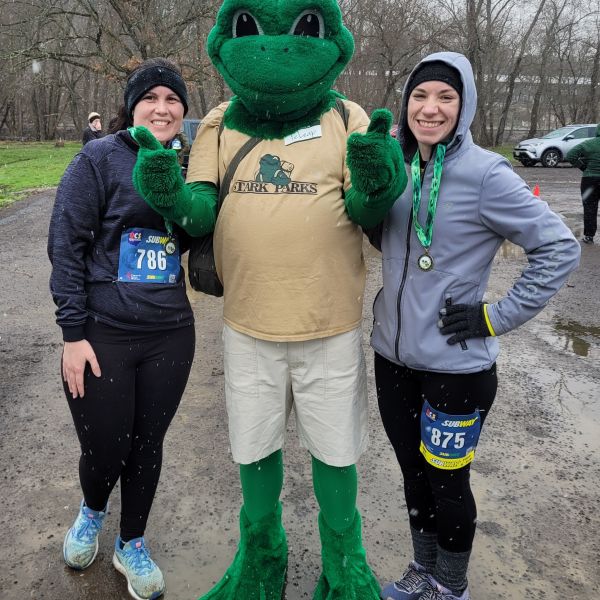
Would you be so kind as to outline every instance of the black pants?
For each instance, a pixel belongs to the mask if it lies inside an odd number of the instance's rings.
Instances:
[[[411,369],[397,365],[375,353],[375,371],[377,392],[380,412],[385,430],[394,449],[403,474],[405,495],[410,524],[414,529],[437,534],[438,544],[445,550],[452,552],[470,551],[475,533],[477,515],[475,502],[470,486],[470,465],[454,470],[444,470],[436,468],[426,462],[420,451],[421,434],[420,425],[422,407],[426,399],[435,410],[454,415],[469,415],[479,408],[482,426],[492,404],[497,390],[497,380],[495,364],[490,370],[472,374],[445,374]]]
[[[79,466],[80,481],[86,505],[95,510],[103,510],[117,481],[121,478],[121,510],[120,535],[126,541],[143,535],[161,473],[163,440],[178,406],[189,376],[195,348],[195,331],[193,325],[172,330],[147,333],[135,333],[103,325],[90,320],[86,327],[86,338],[91,344],[97,357],[102,373],[100,379],[93,375],[88,363],[84,377],[85,396],[73,399],[65,383],[65,391],[81,447]]]
[[[581,191],[583,207],[584,227],[584,236],[594,237],[597,231],[597,222],[598,206],[600,198],[600,177],[582,177],[581,184]]]

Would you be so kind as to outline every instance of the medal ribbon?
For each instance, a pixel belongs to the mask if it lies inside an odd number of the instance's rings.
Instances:
[[[411,169],[413,193],[413,223],[419,240],[421,244],[427,251],[431,244],[432,239],[433,227],[438,199],[444,159],[447,147],[443,144],[438,144],[436,148],[436,152],[433,171],[433,176],[427,210],[427,218],[425,228],[422,227],[418,220],[418,216],[421,203],[421,191],[420,158],[419,151],[416,152],[411,163]]]

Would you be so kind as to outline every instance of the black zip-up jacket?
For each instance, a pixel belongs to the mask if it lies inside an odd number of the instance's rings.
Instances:
[[[193,314],[186,293],[184,271],[182,267],[174,284],[130,283],[117,281],[121,236],[125,230],[134,227],[144,227],[167,233],[163,218],[150,208],[135,190],[132,181],[132,172],[137,156],[137,147],[126,130],[87,143],[67,168],[58,187],[49,229],[48,254],[53,267],[50,279],[50,287],[56,307],[57,324],[62,328],[64,341],[76,341],[84,339],[84,326],[89,316],[103,323],[126,330],[163,330],[185,326],[194,323]],[[174,231],[179,240],[181,255],[189,248],[189,236],[175,226]]]
[[[93,140],[102,138],[105,134],[102,131],[92,130],[89,126],[84,129],[82,136],[82,144],[84,145]]]

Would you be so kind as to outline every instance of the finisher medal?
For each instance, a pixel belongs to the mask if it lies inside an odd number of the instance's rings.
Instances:
[[[433,259],[427,254],[422,254],[418,259],[418,265],[421,270],[425,271],[429,271],[433,266]]]
[[[433,225],[436,211],[443,165],[446,149],[445,144],[437,144],[432,181],[427,211],[427,218],[425,228],[422,227],[418,220],[418,216],[421,202],[421,185],[420,162],[419,150],[416,151],[411,164],[411,169],[413,192],[413,222],[418,239],[425,251],[418,259],[418,265],[421,270],[428,271],[432,269],[434,262],[429,253],[429,249],[432,241]]]

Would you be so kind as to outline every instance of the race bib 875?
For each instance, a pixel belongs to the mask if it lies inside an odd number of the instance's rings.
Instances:
[[[473,459],[481,428],[481,418],[478,410],[469,415],[451,415],[437,411],[430,406],[429,402],[425,401],[421,415],[421,440],[420,451],[428,463],[437,468],[447,470],[458,469],[470,463]]]
[[[157,230],[141,228],[129,228],[121,236],[118,276],[118,281],[127,282],[162,284],[176,283],[180,268],[180,260],[178,242],[177,238]]]

